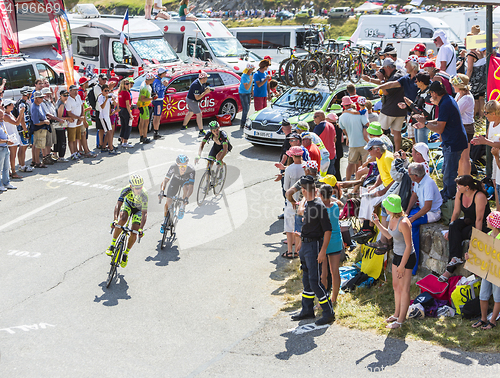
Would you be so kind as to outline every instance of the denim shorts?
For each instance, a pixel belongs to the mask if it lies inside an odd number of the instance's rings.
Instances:
[[[295,232],[296,232],[300,233],[302,229],[303,223],[303,216],[295,215]]]
[[[491,295],[493,295],[494,302],[499,303],[500,301],[500,289],[499,287],[484,279],[482,279],[480,291],[479,295],[479,299],[482,301],[488,301]]]

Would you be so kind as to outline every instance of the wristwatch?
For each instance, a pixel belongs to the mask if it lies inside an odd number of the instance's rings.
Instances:
[[[425,121],[424,125],[427,126],[428,122],[429,121]]]

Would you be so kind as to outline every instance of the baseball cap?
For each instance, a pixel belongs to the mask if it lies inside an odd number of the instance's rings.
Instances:
[[[23,95],[31,94],[32,90],[29,86],[25,86],[20,89],[20,93]]]
[[[301,135],[303,140],[304,139],[312,139],[312,137],[310,133],[308,132],[304,132]]]
[[[59,94],[60,96],[63,95],[69,95],[69,93],[67,89],[62,89]]]
[[[309,175],[305,176],[303,176],[300,180],[300,184],[303,188],[304,187],[315,185],[315,182],[313,177]]]
[[[291,126],[291,125],[287,118],[284,118],[281,123],[282,126]]]
[[[440,90],[445,90],[444,84],[438,81],[434,81],[430,84],[429,89],[429,91],[436,92]]]
[[[338,117],[337,114],[333,113],[329,113],[326,117],[326,120],[329,121],[336,123],[338,121]]]
[[[413,145],[413,149],[421,154],[426,162],[430,161],[429,156],[429,149],[427,144],[422,142],[420,142]]]
[[[3,99],[2,102],[2,106],[6,107],[12,104],[15,104],[15,101],[9,98],[5,99]]]
[[[392,45],[387,45],[384,50],[379,53],[379,55],[383,55],[387,54],[391,55],[395,55],[398,53]]]
[[[205,72],[204,71],[200,71],[199,74],[199,78],[201,79],[203,78],[207,78],[211,75],[209,75]]]
[[[79,79],[79,84],[82,85],[90,80],[87,77],[83,76]]]
[[[383,60],[382,67],[394,66],[393,67],[395,66],[395,62],[391,59],[390,58],[386,58]]]
[[[303,162],[302,167],[304,168],[313,169],[317,171],[319,167],[317,162],[314,160],[311,160]]]
[[[300,139],[298,140],[302,141],[302,136],[297,133],[293,133],[289,134],[286,138],[287,139]]]
[[[370,123],[368,128],[367,129],[367,133],[373,135],[379,136],[383,134],[381,126],[382,125],[378,122],[373,122],[371,123]]]
[[[160,75],[168,71],[163,67],[159,67],[161,68],[158,68],[157,73],[158,71],[158,75]]]
[[[41,91],[35,91],[33,95],[34,98],[43,98],[44,96]]]
[[[366,105],[366,98],[362,96],[359,96],[357,102],[360,105],[364,105],[362,106]]]
[[[410,61],[414,61],[418,63],[418,57],[415,55],[411,55],[406,59],[405,63]]]
[[[374,147],[377,147],[384,146],[384,143],[381,138],[372,138],[374,139],[370,139],[364,148],[365,150],[369,150]]]
[[[70,91],[72,90],[76,90],[79,88],[77,86],[73,84],[74,85],[69,85],[71,86],[67,89]]]
[[[153,73],[149,72],[147,74],[146,72],[145,79],[146,80],[150,80],[155,79],[155,75]]]
[[[319,181],[329,185],[333,187],[335,186],[337,182],[337,178],[333,175],[331,174],[327,174],[326,176],[320,179],[319,180]]]
[[[286,153],[287,155],[291,157],[294,156],[302,156],[303,152],[302,148],[299,146],[292,146]]]
[[[265,58],[263,59],[269,60],[269,61],[273,59],[268,55],[267,55],[263,57]]]
[[[309,126],[306,122],[302,121],[300,121],[295,125],[295,129],[302,131],[309,131]],[[302,136],[304,135],[303,133]]]
[[[427,60],[424,64],[423,68],[431,67],[432,68],[436,68],[436,66],[435,62],[431,60]]]
[[[41,91],[42,94],[44,95],[48,94],[52,94],[52,90],[51,92],[50,88],[43,88]]]
[[[107,80],[108,79],[106,74],[102,73],[100,74],[99,74],[98,78]]]
[[[255,65],[251,63],[248,63],[246,67],[247,70],[254,69],[255,67]]]
[[[415,51],[424,52],[425,54],[426,50],[426,46],[424,44],[420,43],[416,45],[415,46],[413,50]]]
[[[401,201],[401,197],[395,194],[391,194],[385,198],[382,203],[382,204],[386,210],[390,211],[392,213],[400,213],[404,210],[402,210]]]

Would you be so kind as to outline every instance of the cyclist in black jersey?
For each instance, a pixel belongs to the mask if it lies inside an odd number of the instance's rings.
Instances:
[[[216,121],[211,121],[209,124],[210,130],[205,136],[202,141],[200,145],[198,156],[195,160],[195,165],[201,157],[201,154],[206,143],[211,140],[214,142],[209,154],[209,158],[211,158],[215,160],[217,164],[221,165],[226,154],[232,150],[232,146],[227,135],[225,131],[220,130],[220,124]],[[210,165],[214,162],[209,162]]]
[[[114,210],[114,220],[111,227],[114,228],[111,246],[107,249],[106,254],[112,257],[114,250],[116,241],[121,232],[121,227],[114,226],[124,226],[127,222],[128,218],[132,215],[132,223],[131,230],[139,231],[139,237],[143,237],[143,228],[146,222],[147,218],[148,197],[147,192],[143,189],[144,179],[139,175],[134,174],[130,176],[129,181],[130,185],[122,189],[118,200]],[[130,250],[134,244],[137,238],[136,233],[131,233],[128,242],[127,246],[122,258],[121,267],[126,267],[128,261],[127,257]]]
[[[171,165],[161,185],[161,190],[159,194],[160,201],[164,195],[165,187],[167,191],[166,195],[167,199],[164,212],[165,217],[167,216],[168,210],[172,202],[172,198],[177,195],[181,186],[183,190],[182,196],[183,202],[179,210],[178,218],[182,219],[184,215],[185,206],[188,202],[189,198],[193,192],[195,177],[195,170],[193,166],[188,165],[189,161],[188,156],[181,154],[176,159],[176,164]],[[161,231],[163,234],[163,227]]]

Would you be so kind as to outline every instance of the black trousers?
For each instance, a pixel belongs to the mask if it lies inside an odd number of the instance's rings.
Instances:
[[[55,129],[56,135],[56,140],[57,142],[53,147],[54,152],[56,152],[60,158],[63,158],[65,154],[66,150],[67,143],[66,134],[66,130],[64,129]]]

